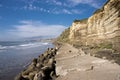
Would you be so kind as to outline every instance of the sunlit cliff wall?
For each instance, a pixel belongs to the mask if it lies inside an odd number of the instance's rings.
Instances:
[[[103,6],[100,10],[99,8],[96,12],[94,12],[92,16],[87,19],[81,20],[75,20],[70,27],[69,34],[69,40],[72,44],[73,43],[84,45],[97,45],[102,43],[106,44],[110,44],[114,45],[112,47],[117,50],[120,50],[120,0],[108,0]]]

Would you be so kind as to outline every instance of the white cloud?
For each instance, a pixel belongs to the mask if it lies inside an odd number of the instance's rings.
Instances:
[[[84,11],[82,10],[75,9],[71,9],[69,10],[70,9],[66,9],[64,8],[65,9],[60,9],[54,8],[51,12],[51,13],[56,14],[80,14]]]
[[[84,11],[76,9],[72,9],[71,12],[74,14],[80,14]]]
[[[68,9],[63,9],[63,13],[70,14],[72,14],[71,11],[67,10]]]
[[[64,9],[59,9],[55,8],[49,12],[52,12],[50,13],[57,14],[72,14],[70,10]]]
[[[11,35],[13,38],[13,36],[21,38],[35,37],[38,36],[52,36],[56,37],[56,36],[60,35],[60,34],[66,27],[62,25],[50,25],[37,21],[22,21],[18,22],[22,24],[18,25],[15,25],[14,28],[8,31],[9,35]]]
[[[50,13],[50,10],[48,10],[44,8],[37,6],[35,6],[31,4],[27,5],[26,5],[21,8],[23,10],[28,10],[35,11],[39,11],[43,12]]]
[[[62,4],[62,2],[56,0],[52,0],[53,4],[61,6]]]
[[[36,6],[30,3],[30,4],[24,6],[20,9],[29,10],[34,10],[43,11],[44,9],[38,6]]]
[[[20,0],[25,3],[25,5],[20,7],[9,7],[7,8],[11,8],[15,10],[20,10],[18,9],[23,10],[25,10],[38,11],[46,13],[59,14],[81,14],[82,11],[77,9],[74,9],[74,6],[69,5],[71,4],[68,5],[68,2],[71,2],[76,4],[77,2],[73,0],[67,0],[63,2],[59,0],[45,0],[47,1],[41,0]],[[45,6],[40,6],[40,5],[41,4],[44,4],[49,7],[46,8]],[[52,8],[48,6],[57,6],[53,8]],[[40,4],[39,5],[35,5],[36,4]]]
[[[75,9],[69,9],[71,10],[64,8],[62,9],[58,8],[48,9],[37,7],[38,6],[28,5],[30,6],[25,6],[22,8],[20,9],[29,10],[33,10],[37,11],[35,10],[47,13],[60,14],[81,14],[83,12],[81,10]]]
[[[81,4],[87,4],[95,8],[99,8],[100,6],[100,4],[95,0],[68,0],[68,2],[69,2],[71,6],[75,6]]]
[[[31,10],[36,10],[37,8],[37,7],[32,5],[32,4],[28,5],[27,7],[27,5],[22,8],[26,9]]]
[[[47,0],[46,3],[54,5],[61,6],[63,5],[62,2],[61,2],[57,0]]]

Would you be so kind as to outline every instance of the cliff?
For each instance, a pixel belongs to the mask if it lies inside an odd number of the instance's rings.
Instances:
[[[92,16],[91,15],[88,19],[80,20],[75,20],[70,27],[68,39],[69,39],[68,41],[73,44],[77,44],[78,46],[78,44],[88,46],[88,45],[91,46],[100,46],[101,44],[105,44],[107,48],[108,47],[112,48],[118,51],[120,51],[120,46],[119,48],[120,42],[120,0],[108,0],[103,6],[102,8],[95,11]]]

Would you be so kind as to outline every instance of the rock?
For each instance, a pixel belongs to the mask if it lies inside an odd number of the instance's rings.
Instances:
[[[70,53],[73,51],[69,50]]]
[[[29,80],[33,80],[34,77],[36,73],[35,72],[31,72],[30,74],[29,72]]]
[[[107,57],[103,56],[102,59],[106,60],[106,58]]]
[[[115,63],[115,60],[112,60],[109,62],[114,63]]]
[[[24,78],[21,73],[20,74],[16,76],[14,80],[30,80],[25,78]]]
[[[107,48],[113,48],[113,49],[118,51],[119,53],[120,51],[120,45],[119,47],[120,43],[120,0],[110,0],[100,9],[96,10],[96,12],[87,19],[79,20],[75,20],[70,27],[69,29],[68,27],[68,32],[66,32],[66,33],[70,33],[68,35],[68,39],[67,41],[72,44],[78,45],[82,45],[86,46],[91,45],[89,46],[94,46],[98,45],[102,43],[104,44],[108,43],[113,45],[111,46],[104,46]],[[62,33],[60,37],[62,38],[63,42],[66,39],[65,34],[65,33],[66,30]],[[61,36],[63,36],[63,38],[61,37]],[[101,45],[100,47],[102,47]]]
[[[36,64],[37,63],[37,59],[35,57],[32,62],[32,63]]]
[[[41,72],[40,70],[40,72],[36,74],[33,80],[45,80],[45,75],[42,70]]]
[[[42,54],[37,58],[34,58],[29,66],[17,76],[15,80],[53,80],[53,77],[55,80],[55,74],[56,76],[55,69],[55,61],[54,57],[56,53],[56,49],[52,48],[50,50],[50,48]]]
[[[50,77],[53,79],[51,80],[55,80],[57,77],[56,73],[53,71],[50,73]]]
[[[51,68],[55,68],[55,61],[52,57],[51,59],[49,59],[48,63],[46,64],[49,68],[53,69]]]
[[[39,69],[43,67],[44,66],[40,63],[37,63],[36,65],[37,69],[38,67]]]

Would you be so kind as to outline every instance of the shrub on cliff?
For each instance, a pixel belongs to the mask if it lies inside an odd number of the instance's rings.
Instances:
[[[64,42],[69,42],[69,40],[70,28],[66,29],[62,32],[62,33],[57,39],[57,41]]]
[[[86,23],[88,20],[88,18],[86,18],[79,20],[76,19],[72,22],[76,23],[78,22],[82,23]]]

